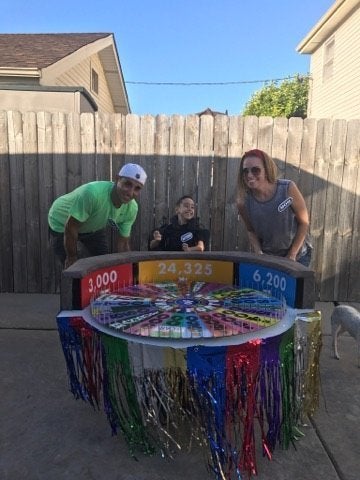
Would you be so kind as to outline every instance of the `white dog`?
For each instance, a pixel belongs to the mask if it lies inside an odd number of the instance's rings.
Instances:
[[[334,302],[335,307],[332,314],[331,318],[332,340],[333,349],[334,357],[338,359],[340,358],[338,351],[338,337],[345,332],[347,332],[357,341],[358,355],[358,365],[360,368],[360,312],[354,307],[345,305],[341,305],[336,302]]]

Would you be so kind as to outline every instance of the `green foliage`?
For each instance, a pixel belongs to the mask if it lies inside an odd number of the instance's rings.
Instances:
[[[274,82],[264,87],[260,90],[254,93],[250,99],[246,104],[242,115],[270,116],[273,117],[299,117],[306,118],[307,114],[307,108],[309,85],[309,76],[304,76],[298,75],[294,78],[285,80],[280,83]]]

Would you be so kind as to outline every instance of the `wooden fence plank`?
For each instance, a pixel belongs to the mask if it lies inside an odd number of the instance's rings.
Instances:
[[[82,165],[81,150],[80,127],[80,115],[73,113],[67,114],[67,124],[66,128],[67,136],[67,180],[68,178],[67,191],[70,192],[82,184]]]
[[[257,148],[258,144],[258,117],[254,116],[246,116],[244,118],[243,141],[243,153],[251,149]]]
[[[317,123],[316,119],[304,119],[302,126],[302,132],[301,155],[299,169],[300,167],[300,175],[298,181],[298,187],[302,194],[305,200],[309,215],[310,224],[309,233],[311,243],[313,247],[313,240],[311,234],[312,199],[314,175],[314,168],[316,144]],[[310,268],[313,268],[315,254],[313,249],[312,255],[312,259],[310,264]]]
[[[334,291],[338,298],[346,298],[349,289],[350,269],[352,256],[351,251],[352,240],[354,225],[354,213],[356,210],[355,203],[360,200],[356,196],[358,171],[359,165],[359,134],[357,122],[349,122],[346,140],[345,159],[341,192],[339,201],[340,205],[339,214],[339,234],[340,240],[337,253],[339,260],[337,289]],[[358,284],[360,287],[360,280]]]
[[[27,263],[26,238],[25,226],[26,224],[24,165],[23,146],[23,132],[22,117],[20,112],[8,112],[8,138],[9,144],[10,166],[11,202],[12,232],[13,266],[14,288],[16,292],[26,292],[27,288],[27,271],[26,267]]]
[[[305,199],[306,204],[309,212],[310,220],[311,218],[311,200],[313,189],[313,179],[315,155],[316,144],[317,122],[315,119],[304,119],[303,124],[303,132],[301,148],[301,156],[300,165],[301,173],[298,182],[298,186]]]
[[[10,169],[8,132],[7,113],[4,111],[0,111],[0,229],[1,233],[0,238],[0,292],[11,292],[14,290],[13,277],[13,252],[11,206],[11,190]]]
[[[200,117],[199,148],[198,178],[197,183],[196,192],[194,192],[194,199],[197,204],[197,215],[199,218],[201,223],[205,228],[210,229],[211,215],[212,180],[213,172],[214,139],[214,117],[211,115],[204,115]],[[210,237],[210,244],[212,240]]]
[[[196,115],[188,115],[185,120],[185,152],[186,160],[184,163],[184,172],[182,194],[180,195],[192,195],[196,196],[197,179],[198,173],[199,151],[199,143],[200,121],[199,117]]]
[[[227,161],[226,192],[224,218],[225,227],[223,250],[228,251],[239,250],[244,251],[248,251],[248,241],[246,232],[239,217],[237,205],[237,184],[240,162],[243,151],[243,141],[244,117],[238,116],[229,116],[229,124]]]
[[[283,158],[287,162],[284,162],[285,166],[285,170],[284,174],[285,178],[292,180],[298,185],[299,181],[300,172],[301,150],[302,139],[303,129],[303,120],[300,118],[290,118],[288,124],[288,134],[286,154]]]
[[[258,124],[258,131],[257,148],[261,149],[271,155],[272,146],[273,142],[273,125],[274,121],[272,117],[263,116],[265,117],[259,117]]]
[[[322,271],[322,280],[320,288],[320,292],[321,298],[332,299],[334,294],[334,287],[337,282],[336,273],[339,258],[337,252],[340,245],[338,233],[339,211],[339,193],[341,189],[341,183],[343,175],[343,168],[345,152],[345,146],[347,130],[347,121],[335,120],[333,124],[330,160],[328,166],[328,171],[326,191],[326,199],[324,205],[324,223],[323,246],[322,250],[317,253],[321,259]],[[330,251],[334,251],[332,255],[328,255]]]
[[[110,115],[106,113],[101,113],[97,112],[95,115],[95,124],[96,146],[96,180],[109,180],[111,177],[111,128]]]
[[[227,153],[228,131],[228,116],[219,115],[215,117],[214,132],[214,156],[213,179],[213,190],[211,206],[211,231],[212,239],[211,243],[213,251],[222,250],[224,241],[226,225],[224,223],[223,207],[226,202],[226,187],[225,180],[227,177]],[[232,180],[236,183],[236,178]]]
[[[156,124],[154,169],[150,180],[152,183],[152,187],[154,189],[154,201],[152,204],[153,209],[149,229],[149,234],[154,228],[158,228],[164,221],[169,222],[169,216],[173,214],[173,210],[171,205],[171,212],[169,212],[169,170],[170,132],[170,125],[171,121],[170,117],[163,115],[156,116]]]
[[[113,119],[112,128],[111,126],[112,134],[112,179],[114,180],[118,174],[121,168],[125,163],[126,139],[126,116],[121,114],[114,114],[112,118]]]
[[[147,248],[149,234],[153,227],[154,202],[155,200],[154,183],[155,169],[156,166],[154,157],[155,147],[155,131],[157,119],[149,114],[141,117],[140,131],[141,133],[141,149],[139,158],[137,162],[139,164],[144,168],[147,174],[147,181],[141,193],[139,200],[139,213],[136,222],[139,228],[139,234],[136,238],[138,245],[137,249],[146,250]],[[135,238],[131,241],[134,242]]]
[[[81,154],[81,180],[82,184],[90,182],[96,180],[96,151],[95,144],[96,146],[95,131],[95,118],[93,114],[89,113],[83,113],[80,118],[80,132]]]
[[[140,124],[141,119],[138,115],[130,114],[126,116],[126,128],[125,132],[126,136],[126,140],[125,144],[126,148],[126,156],[125,163],[136,163],[137,158],[140,154],[141,147]]]
[[[66,114],[62,113],[57,113],[52,115],[53,143],[53,193],[55,198],[67,193],[67,154]]]
[[[110,117],[111,144],[110,161],[110,176],[109,180],[116,182],[121,167],[125,164],[126,138],[126,116],[121,114],[115,114]],[[117,252],[117,246],[118,232],[116,228],[109,224],[107,228],[109,239],[109,248],[111,253]],[[94,132],[89,128],[86,144],[87,142],[89,145],[89,154],[88,152],[89,163],[91,163],[91,143],[95,144],[95,139],[91,140],[93,133],[95,136],[95,125],[94,128]],[[96,169],[96,155],[93,159],[94,167],[94,172]],[[93,147],[92,151],[95,152],[95,148]],[[94,174],[94,178],[96,178],[96,174]],[[131,236],[133,239],[133,234]]]
[[[349,266],[348,288],[346,300],[352,302],[360,302],[360,277],[359,273],[360,269],[360,133],[360,120],[351,120],[348,124],[348,129],[353,138],[353,149],[352,153],[354,162],[357,166],[357,175],[356,186],[354,183],[354,211],[352,229],[352,237],[351,252],[349,256],[350,268]]]
[[[311,211],[312,209],[312,215],[310,227],[310,231],[314,245],[314,252],[313,266],[315,273],[317,288],[318,290],[322,279],[322,261],[321,254],[323,246],[324,217],[324,213],[326,198],[326,186],[328,171],[328,166],[330,159],[331,143],[332,121],[328,119],[318,121],[318,133],[315,154],[313,190]]]
[[[67,133],[66,129],[67,125],[67,119],[64,113],[60,112],[52,115],[53,143],[53,193],[54,199],[68,192],[67,165]],[[55,258],[55,289],[59,291],[61,280],[61,273],[62,265]],[[91,146],[94,150],[94,145]]]
[[[185,116],[175,115],[171,117],[170,134],[170,145],[169,168],[168,195],[169,211],[169,219],[173,214],[176,201],[183,195],[184,173],[185,151]]]
[[[268,152],[273,158],[277,166],[278,170],[278,177],[285,178],[286,162],[287,143],[288,137],[288,126],[289,122],[287,118],[279,117],[274,118],[273,129],[273,136],[272,149]]]
[[[125,158],[124,156],[125,163],[138,163],[141,151],[141,119],[138,115],[130,114],[126,116],[126,120],[125,133],[126,137],[125,142]],[[141,232],[140,227],[139,220],[138,218],[132,228],[131,237],[131,248],[134,250],[139,249],[140,245],[140,238]]]
[[[27,257],[26,269],[27,271],[27,292],[33,293],[37,291],[38,285],[41,285],[41,270],[39,267],[42,258],[41,245],[39,241],[40,234],[39,201],[39,191],[38,189],[40,185],[39,178],[37,138],[36,116],[34,112],[27,112],[23,114],[23,136],[24,168],[25,204],[25,211],[26,221],[25,228],[23,233],[26,237]]]
[[[55,291],[57,287],[55,284],[56,279],[55,272],[55,258],[51,247],[49,243],[47,214],[54,198],[53,185],[53,160],[52,156],[53,148],[53,141],[52,118],[50,113],[44,112],[37,112],[37,119],[38,156],[39,176],[39,203],[40,225],[40,242],[42,255],[41,264],[41,291],[45,293]]]

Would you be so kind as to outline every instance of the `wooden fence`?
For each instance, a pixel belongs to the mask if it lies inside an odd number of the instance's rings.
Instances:
[[[360,166],[360,120],[342,120],[227,116],[223,115],[155,116],[46,113],[25,113],[0,111],[0,292],[38,292],[49,293],[57,291],[59,277],[53,255],[48,243],[47,214],[50,205],[56,197],[87,181],[114,178],[121,165],[130,161],[142,164],[148,174],[148,181],[140,196],[138,217],[133,229],[132,250],[147,250],[148,231],[172,215],[176,199],[184,194],[192,194],[196,199],[201,222],[211,231],[211,249],[215,251],[248,250],[247,235],[236,210],[236,181],[240,158],[244,151],[257,147],[269,152],[277,161],[279,176],[294,179],[305,197],[311,218],[311,231],[314,247],[312,266],[315,270],[320,300],[360,301],[359,218]]]

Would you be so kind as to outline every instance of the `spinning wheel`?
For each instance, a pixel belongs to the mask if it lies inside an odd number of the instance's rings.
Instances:
[[[104,328],[109,329],[109,333],[120,332],[126,335],[172,339],[219,338],[259,331],[276,324],[284,315],[286,308],[284,301],[253,289],[236,287],[222,284],[201,282],[168,282],[164,283],[143,284],[125,287],[114,293],[102,294],[91,303],[91,313],[94,319]]]
[[[76,398],[81,398],[94,405],[103,405],[113,432],[120,430],[131,449],[148,453],[160,448],[163,455],[173,455],[173,448],[189,448],[188,441],[198,440],[208,451],[208,463],[217,478],[239,479],[242,470],[249,476],[256,472],[256,453],[255,422],[259,421],[261,436],[260,443],[270,459],[277,442],[286,448],[294,438],[298,420],[315,411],[319,396],[319,356],[321,344],[320,316],[318,312],[303,310],[313,306],[313,273],[293,262],[243,254],[206,252],[187,256],[182,252],[161,252],[160,256],[134,252],[81,260],[64,272],[62,280],[62,310],[57,317],[59,331],[67,366],[71,390]],[[264,418],[269,428],[265,431]],[[180,424],[186,435],[181,435]]]

